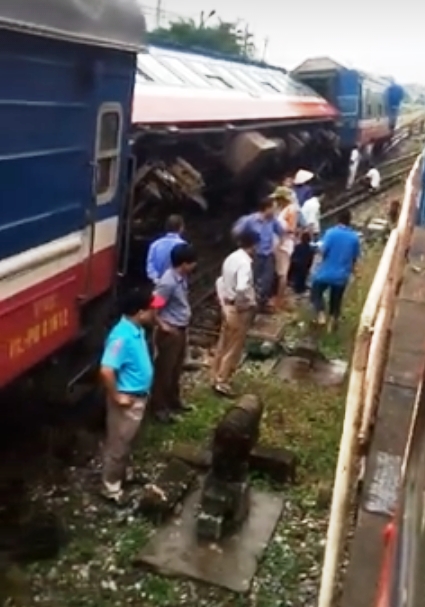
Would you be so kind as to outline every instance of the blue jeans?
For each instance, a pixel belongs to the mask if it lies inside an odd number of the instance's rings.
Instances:
[[[275,263],[274,254],[272,253],[267,255],[263,255],[259,254],[255,255],[254,260],[253,268],[255,287],[259,306],[264,308],[271,296],[273,288],[275,275]]]
[[[311,289],[311,301],[316,313],[323,312],[325,311],[325,306],[324,295],[329,289],[329,304],[328,308],[329,312],[329,316],[338,319],[340,315],[343,297],[346,288],[346,284],[340,285],[335,285],[325,282],[314,280]]]

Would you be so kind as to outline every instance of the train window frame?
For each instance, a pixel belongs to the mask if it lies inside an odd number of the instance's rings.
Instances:
[[[147,83],[148,84],[153,83],[155,82],[154,78],[138,66],[136,68],[136,81],[141,79],[143,83]]]
[[[265,80],[261,80],[263,81],[259,81],[261,86],[268,92],[272,92],[274,94],[278,94],[281,92],[277,87],[277,86],[270,82]]]
[[[190,59],[188,63],[192,69],[209,83],[213,87],[217,86],[222,90],[235,90],[235,88],[221,76],[215,73],[214,71],[207,62],[200,61],[195,59]]]
[[[146,53],[144,54],[140,54],[137,58],[137,68],[141,70],[143,73],[148,75],[153,78],[154,82],[171,86],[184,86],[185,83],[182,77],[173,71],[157,57]]]
[[[179,57],[169,55],[165,55],[161,57],[162,61],[167,68],[179,73],[179,76],[186,79],[185,84],[189,84],[194,86],[198,88],[209,88],[211,85],[201,76],[195,71],[183,60]]]
[[[104,205],[110,203],[116,194],[118,189],[121,160],[122,145],[123,125],[123,109],[121,104],[117,103],[103,103],[98,110],[96,126],[95,153],[95,171],[93,188],[97,206]],[[118,118],[118,125],[116,139],[116,146],[109,148],[101,149],[103,130],[103,122],[105,115],[115,113]],[[101,192],[98,191],[99,184],[100,166],[103,160],[110,162],[109,169],[109,181],[107,189]]]
[[[206,77],[210,82],[224,85],[226,89],[231,90],[235,90],[235,87],[234,87],[229,83],[221,76],[217,74],[207,74]]]
[[[226,79],[227,77],[229,80],[229,84],[232,83],[234,90],[252,95],[254,94],[250,88],[248,84],[234,74],[229,66],[221,64],[218,64],[213,66],[218,75]]]
[[[243,69],[243,67],[239,66],[233,66],[229,68],[232,73],[239,79],[250,87],[250,92],[264,93],[264,91],[259,83],[255,79],[251,77],[247,70]]]

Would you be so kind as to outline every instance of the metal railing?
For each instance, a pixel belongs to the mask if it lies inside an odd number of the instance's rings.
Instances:
[[[389,324],[393,318],[396,302],[396,293],[402,277],[406,260],[406,256],[417,215],[418,204],[421,188],[424,152],[417,157],[406,183],[404,196],[398,224],[392,231],[381,259],[362,312],[355,341],[347,394],[345,414],[335,478],[319,597],[318,607],[331,607],[334,596],[334,591],[339,571],[340,558],[345,542],[346,517],[349,505],[355,468],[361,448],[368,440],[372,421],[375,413],[375,404],[381,388]]]

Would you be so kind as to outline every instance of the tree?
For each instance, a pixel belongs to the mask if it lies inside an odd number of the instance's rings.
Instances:
[[[149,33],[149,42],[153,44],[169,43],[181,45],[186,48],[217,52],[240,57],[253,58],[256,51],[252,33],[250,33],[248,27],[241,27],[240,22],[225,22],[219,19],[217,24],[208,25],[208,20],[216,14],[212,10],[206,18],[202,12],[198,23],[193,19],[182,19],[171,21],[168,27],[159,27]]]

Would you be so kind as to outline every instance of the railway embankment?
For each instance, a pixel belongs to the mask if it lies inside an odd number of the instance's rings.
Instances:
[[[139,566],[139,555],[155,534],[156,525],[132,513],[117,514],[97,499],[96,487],[99,471],[99,460],[95,452],[88,462],[68,466],[53,490],[39,484],[33,491],[52,510],[58,513],[69,531],[69,543],[55,562],[38,563],[27,569],[29,586],[38,603],[47,606],[59,605],[111,606],[118,604],[153,606],[197,606],[226,607],[230,605],[272,607],[277,605],[312,606],[316,604],[336,459],[344,414],[346,381],[330,383],[301,377],[292,381],[284,381],[274,372],[276,360],[272,357],[264,360],[246,358],[237,377],[236,386],[241,393],[253,392],[261,395],[265,405],[260,441],[268,449],[284,449],[289,456],[284,465],[295,465],[295,478],[280,480],[264,471],[251,473],[253,486],[282,496],[284,504],[282,516],[264,554],[248,594],[236,596],[232,593],[182,578],[170,578]],[[136,445],[136,466],[158,479],[169,461],[169,453],[178,451],[182,445],[196,453],[206,448],[215,425],[229,405],[213,394],[208,384],[208,369],[202,366],[187,373],[185,381],[186,399],[195,409],[170,429],[148,424]],[[379,235],[367,242],[359,276],[350,286],[342,326],[338,335],[318,335],[317,347],[330,359],[349,362],[359,316],[382,253],[383,240]],[[301,304],[267,326],[271,333],[281,326],[281,337],[289,348],[304,339],[309,320],[307,304]],[[397,195],[394,190],[385,197],[368,204],[368,215],[384,214],[386,202]],[[365,210],[358,206],[359,219],[363,224]]]

